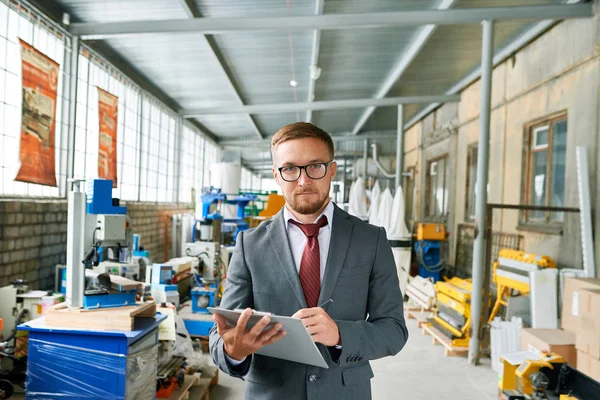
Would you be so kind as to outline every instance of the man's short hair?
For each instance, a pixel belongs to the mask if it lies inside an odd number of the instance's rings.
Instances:
[[[292,140],[306,138],[317,138],[327,145],[332,159],[334,156],[334,145],[331,136],[324,130],[308,122],[297,122],[285,126],[276,132],[271,141],[271,151],[273,152],[278,145],[287,141]]]

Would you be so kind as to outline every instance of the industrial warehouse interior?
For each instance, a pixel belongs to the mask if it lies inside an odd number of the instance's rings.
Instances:
[[[312,400],[331,399],[600,400],[600,41],[599,0],[0,0],[0,399],[69,399]]]

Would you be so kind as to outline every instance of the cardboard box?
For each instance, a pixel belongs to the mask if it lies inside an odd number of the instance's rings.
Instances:
[[[577,351],[578,363],[577,369],[588,376],[597,381],[600,381],[600,360],[595,359],[591,357],[586,353],[581,351]]]
[[[596,278],[578,278],[566,277],[564,283],[564,288],[562,301],[561,324],[562,329],[577,333],[580,329],[580,291],[586,289],[600,289],[600,279]]]
[[[572,332],[556,329],[530,329],[521,329],[521,335],[520,346],[521,350],[527,350],[529,345],[540,351],[548,351],[558,354],[563,357],[568,364],[576,368],[577,366],[577,354],[575,346],[576,340],[576,335]]]
[[[600,289],[581,290],[579,295],[580,309],[580,328],[577,334],[576,346],[577,350],[583,351],[596,360],[600,360]]]

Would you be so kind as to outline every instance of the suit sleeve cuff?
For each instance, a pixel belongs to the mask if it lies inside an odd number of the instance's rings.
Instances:
[[[230,357],[224,352],[224,355],[227,362],[231,367],[236,367],[241,364],[247,359],[245,358],[243,359],[238,361],[238,360],[233,359]]]
[[[240,363],[236,365],[229,362],[231,357],[228,357],[224,350],[224,345],[221,339],[217,349],[218,357],[222,370],[231,376],[241,378],[245,376],[249,372],[252,356],[247,357]],[[236,361],[231,359],[234,363]]]
[[[339,359],[338,361],[339,365],[352,365],[361,361],[362,361],[363,357],[360,350],[361,350],[359,341],[354,332],[356,328],[356,321],[336,321],[339,329],[341,341],[341,349],[336,350],[339,354]]]

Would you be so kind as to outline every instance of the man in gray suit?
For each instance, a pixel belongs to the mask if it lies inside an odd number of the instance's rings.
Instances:
[[[224,373],[247,380],[246,399],[282,400],[353,399],[362,400],[371,398],[370,379],[374,376],[368,361],[399,353],[408,339],[403,313],[403,302],[392,252],[384,229],[366,223],[348,214],[336,206],[329,197],[330,185],[336,174],[333,140],[325,131],[311,124],[301,122],[285,126],[272,138],[273,174],[285,197],[286,205],[279,213],[256,228],[239,234],[229,267],[221,307],[228,309],[246,308],[235,327],[229,327],[222,316],[215,316],[216,324],[210,335],[210,351],[215,362]],[[277,324],[268,330],[269,318],[264,316],[251,330],[245,327],[253,309],[302,319],[328,364],[326,369],[255,354],[258,349],[282,338],[285,334]],[[328,307],[317,307],[331,298]]]

